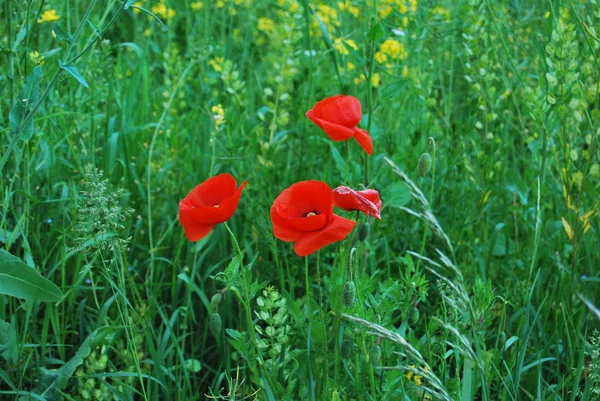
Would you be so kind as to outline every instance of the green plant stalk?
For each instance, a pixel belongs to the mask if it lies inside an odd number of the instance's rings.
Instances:
[[[436,146],[435,141],[431,136],[427,142],[432,145],[432,158],[431,181],[429,197],[429,201],[430,209],[433,209],[433,196],[435,185],[436,158]],[[422,255],[425,249],[428,233],[428,228],[427,224],[424,228],[423,233],[419,254]],[[416,269],[419,269],[422,260],[418,257]]]
[[[321,279],[320,262],[320,251],[318,249],[317,254],[316,266],[317,274],[318,298],[319,312],[322,328],[323,341],[325,349],[325,368],[324,370],[327,375],[329,374],[329,355],[327,329],[325,321],[325,316],[323,311],[325,303],[323,298],[322,289],[323,284]],[[324,394],[329,394],[328,387],[328,380],[325,380],[324,386],[322,389],[322,393],[324,390]]]
[[[253,320],[252,319],[252,313],[250,305],[251,301],[250,297],[249,284],[247,279],[246,272],[243,262],[243,253],[235,236],[226,221],[223,223],[230,236],[234,247],[238,254],[240,259],[240,266],[243,289],[243,295],[238,293],[238,291],[234,291],[238,297],[244,308],[247,319],[248,331],[248,335],[251,339],[255,349],[257,359],[253,361],[249,360],[254,366],[255,371],[260,374],[260,370],[264,364],[258,346],[258,342],[256,341],[256,337]],[[267,381],[269,380],[268,376],[262,375]],[[257,365],[256,361],[257,360],[261,361],[261,363]]]

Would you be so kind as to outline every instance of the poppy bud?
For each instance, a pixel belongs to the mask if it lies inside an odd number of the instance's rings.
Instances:
[[[418,171],[420,176],[423,177],[428,174],[431,168],[432,164],[432,158],[430,154],[426,152],[422,154],[421,155],[418,160]]]
[[[356,299],[356,292],[357,292],[355,284],[353,281],[349,281],[344,284],[343,293],[343,300],[344,306],[348,307],[353,305]]]
[[[368,223],[364,223],[360,225],[358,231],[358,238],[361,242],[365,241],[368,236],[370,232],[370,224]]]
[[[416,324],[418,321],[420,317],[420,315],[419,310],[415,307],[414,307],[410,309],[408,319],[409,317],[409,322],[412,324]]]
[[[346,359],[350,357],[352,354],[354,350],[354,345],[352,341],[348,339],[346,339],[341,343],[340,350],[342,358]]]
[[[374,364],[378,363],[381,358],[382,354],[382,351],[380,346],[378,345],[374,345],[371,349],[369,353],[369,360]]]
[[[221,293],[218,293],[214,295],[213,296],[211,299],[211,308],[214,310],[216,310],[220,304],[222,300],[223,297]]]
[[[222,326],[222,319],[219,313],[213,313],[211,316],[209,326],[211,332],[215,338],[218,338],[221,332]]]

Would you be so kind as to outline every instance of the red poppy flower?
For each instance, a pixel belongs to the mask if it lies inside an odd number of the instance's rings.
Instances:
[[[306,256],[315,252],[321,248],[334,242],[344,239],[354,228],[356,222],[333,214],[333,193],[330,187],[322,181],[309,180],[296,183],[282,192],[275,200],[270,211],[274,236],[282,241],[294,242],[294,251],[300,256]]]
[[[362,191],[356,191],[348,187],[341,186],[333,190],[334,205],[339,208],[349,211],[358,210],[377,219],[380,219],[380,212],[382,205],[378,192],[372,189],[366,189]]]
[[[359,144],[369,156],[373,151],[373,144],[368,132],[357,127],[362,117],[361,105],[358,99],[352,96],[341,95],[337,95],[322,100],[316,103],[314,107],[306,113],[307,117],[324,130],[327,135],[334,141],[340,141],[347,140],[354,137]]]
[[[245,180],[238,189],[236,181],[230,174],[221,174],[210,178],[195,187],[179,204],[179,220],[184,229],[187,239],[191,241],[197,241],[208,235],[215,225],[226,221],[232,216],[236,209],[242,192],[246,184]]]

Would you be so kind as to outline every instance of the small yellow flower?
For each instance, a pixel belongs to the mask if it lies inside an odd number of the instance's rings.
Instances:
[[[222,57],[216,57],[213,59],[209,60],[209,63],[213,68],[216,72],[222,72],[223,70],[224,58]]]
[[[345,40],[344,40],[340,38],[336,38],[333,44],[333,48],[337,50],[340,54],[344,55],[348,55],[350,53],[344,44],[344,43],[355,50],[359,49],[355,41],[351,39]]]
[[[374,73],[371,78],[372,87],[376,88],[380,86],[381,82],[381,77],[379,73]]]
[[[353,63],[349,62],[347,64],[347,70],[351,71],[355,69],[355,65]]]
[[[216,3],[216,8],[220,9],[224,7],[225,4],[223,0],[218,0]]]
[[[170,8],[167,8],[166,3],[162,2],[157,5],[152,7],[151,11],[156,15],[161,18],[168,20],[170,20],[174,17],[176,13],[174,9]]]
[[[388,59],[387,58],[386,54],[385,54],[381,52],[376,52],[375,57],[376,61],[380,64],[382,64],[386,63]]]
[[[390,38],[386,40],[381,44],[380,48],[381,52],[389,56],[393,59],[398,59],[402,60],[406,58],[408,54],[407,54],[406,50],[402,44],[398,41]]]
[[[345,2],[338,2],[338,6],[341,11],[346,11],[348,12],[356,18],[360,15],[360,9],[352,4],[350,0],[346,0]]]
[[[149,37],[151,34],[151,30],[150,28],[146,28],[144,31],[144,37]]]
[[[383,5],[379,8],[378,13],[380,18],[383,19],[390,15],[392,13],[393,9],[391,6],[387,5]]]
[[[224,118],[224,112],[223,108],[221,104],[217,104],[219,105],[212,106],[211,110],[213,114],[213,118],[215,122],[215,126],[218,130],[225,121]]]
[[[29,55],[31,61],[36,65],[44,65],[45,63],[45,58],[42,54],[41,56],[37,50],[36,51],[30,52]]]
[[[264,17],[260,17],[258,21],[257,28],[260,31],[266,34],[268,34],[274,32],[275,26],[275,24],[273,20],[269,18]]]
[[[37,21],[37,23],[41,24],[42,23],[51,22],[59,20],[61,18],[54,9],[50,9],[45,11],[44,11],[40,17]]]
[[[137,1],[133,3],[134,8],[133,9],[133,10],[135,14],[139,14],[141,11],[140,9],[136,8],[135,7],[143,7],[143,3],[141,1]]]
[[[204,5],[203,4],[201,1],[191,2],[191,8],[193,11],[197,11],[203,8]]]

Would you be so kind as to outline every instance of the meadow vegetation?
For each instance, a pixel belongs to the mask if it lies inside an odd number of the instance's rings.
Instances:
[[[447,400],[600,400],[600,59],[600,8],[597,0],[197,0],[92,1],[1,0],[0,17],[0,400]],[[377,189],[382,201],[381,218],[337,209],[335,213],[357,224],[347,237],[306,256],[297,256],[294,245],[274,238],[271,207],[282,191],[303,180],[321,180],[332,188]],[[179,221],[179,202],[197,185],[224,172],[246,183],[233,216],[198,241],[189,241]],[[370,133],[374,152],[369,156],[355,140],[333,141],[304,114],[320,100],[339,94],[352,95],[363,105],[359,127]]]

